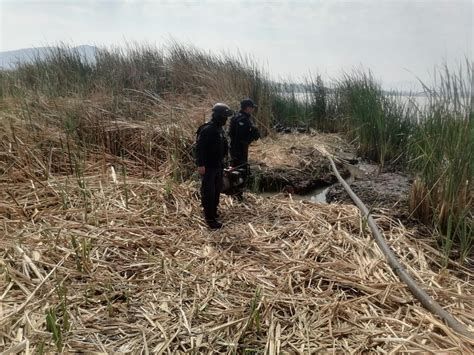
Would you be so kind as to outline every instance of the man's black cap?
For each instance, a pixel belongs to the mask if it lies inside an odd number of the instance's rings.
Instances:
[[[257,108],[257,106],[253,100],[249,98],[245,98],[247,99],[242,100],[240,104],[241,104],[241,109],[246,109],[244,108],[250,107]]]

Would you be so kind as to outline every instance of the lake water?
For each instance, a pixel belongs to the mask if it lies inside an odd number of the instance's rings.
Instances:
[[[403,103],[411,105],[415,105],[421,109],[427,105],[428,101],[428,97],[424,96],[420,96],[398,95],[386,95],[389,97],[394,99],[399,100]],[[294,96],[297,101],[303,103],[311,101],[311,97],[308,93],[300,92],[295,93],[281,93],[281,95],[285,97],[290,98]]]

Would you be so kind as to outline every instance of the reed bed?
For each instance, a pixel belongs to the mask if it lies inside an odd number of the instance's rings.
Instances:
[[[201,216],[196,182],[175,183],[162,173],[143,178],[134,170],[136,162],[122,159],[122,169],[110,165],[105,172],[94,162],[86,162],[83,176],[52,174],[47,179],[0,183],[1,232],[0,349],[40,353],[49,351],[163,353],[190,352],[235,352],[260,353],[335,351],[354,352],[425,351],[470,352],[474,343],[451,331],[437,319],[424,310],[392,272],[371,237],[356,208],[349,205],[326,205],[297,201],[285,197],[266,199],[250,194],[247,204],[235,204],[231,198],[223,197],[220,213],[227,226],[220,232],[209,232]],[[473,326],[472,272],[456,263],[451,263],[457,271],[439,270],[439,252],[412,230],[389,218],[381,210],[374,214],[389,242],[407,268],[434,298],[466,325]]]
[[[272,118],[271,105],[272,87],[267,74],[251,56],[210,53],[188,44],[184,45],[173,40],[161,47],[133,42],[117,47],[107,48],[103,47],[97,48],[92,58],[87,58],[78,50],[65,43],[52,47],[43,57],[35,57],[32,61],[19,63],[13,70],[0,70],[0,98],[19,97],[33,93],[37,95],[56,98],[77,96],[88,99],[95,96],[104,96],[108,100],[112,100],[115,107],[122,106],[123,94],[131,91],[148,93],[152,96],[174,100],[185,95],[207,101],[211,96],[214,102],[225,102],[236,107],[242,98],[251,97],[259,103],[259,111],[255,114],[263,132],[268,132]]]
[[[471,257],[474,243],[474,191],[472,182],[474,175],[474,115],[472,97],[473,72],[471,63],[467,62],[456,71],[452,71],[446,66],[437,72],[437,86],[431,89],[426,87],[429,100],[423,113],[424,118],[415,132],[408,147],[410,159],[409,164],[417,176],[410,193],[410,208],[413,214],[425,223],[434,224],[443,235],[441,245],[447,257],[455,250],[461,260],[467,260]]]

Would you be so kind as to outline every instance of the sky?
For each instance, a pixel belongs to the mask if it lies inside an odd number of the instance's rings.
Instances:
[[[298,80],[309,74],[321,74],[324,79],[333,79],[355,68],[369,68],[385,87],[407,89],[416,87],[417,78],[430,82],[434,68],[446,62],[452,67],[467,58],[473,60],[473,32],[474,2],[469,0],[385,0],[341,1],[337,0],[311,1],[243,1],[103,0],[11,0],[0,0],[0,51],[51,45],[60,41],[75,45],[119,45],[129,41],[147,42],[161,46],[173,39],[215,52],[240,53],[252,56],[273,78]]]

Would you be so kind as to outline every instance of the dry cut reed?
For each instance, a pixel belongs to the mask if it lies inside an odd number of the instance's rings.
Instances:
[[[421,307],[389,268],[355,207],[348,205],[327,205],[296,201],[289,197],[261,198],[250,194],[246,204],[236,204],[225,196],[220,210],[226,227],[220,232],[208,232],[201,217],[196,183],[177,184],[159,175],[146,179],[133,174],[133,163],[122,159],[123,168],[110,166],[105,173],[91,165],[81,177],[52,175],[46,180],[39,181],[29,178],[22,182],[2,182],[0,192],[1,232],[0,349],[30,352],[47,351],[142,352],[146,353],[213,352],[301,353],[338,351],[343,352],[472,352],[472,342],[453,332]],[[388,241],[408,270],[438,302],[470,328],[474,322],[472,272],[456,263],[451,263],[452,269],[440,269],[438,252],[414,230],[384,216],[385,211],[380,210],[374,215]]]

